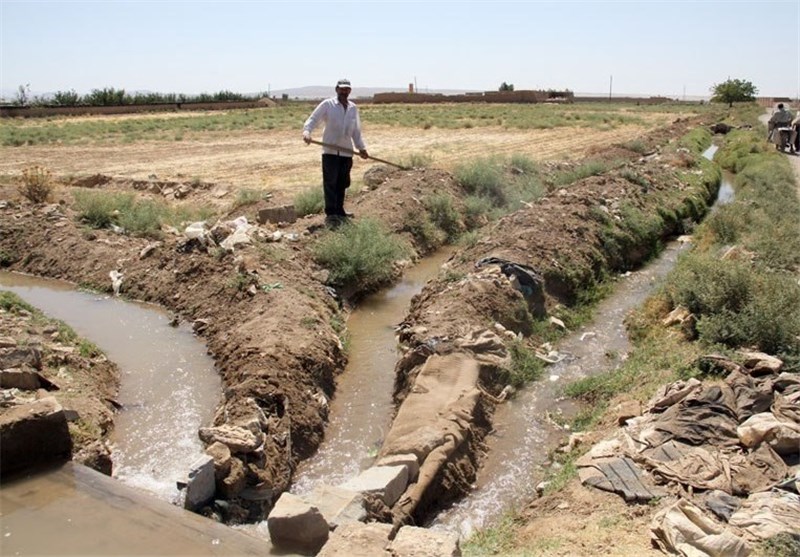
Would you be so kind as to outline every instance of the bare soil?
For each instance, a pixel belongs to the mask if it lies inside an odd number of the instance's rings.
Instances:
[[[0,187],[0,252],[8,269],[77,282],[110,292],[109,271],[123,271],[122,296],[160,304],[195,326],[218,365],[225,387],[225,398],[215,417],[214,426],[250,427],[255,419],[264,437],[261,451],[238,454],[222,493],[233,502],[227,521],[259,519],[270,504],[238,499],[243,486],[272,489],[276,495],[287,489],[298,460],[309,457],[321,442],[327,416],[327,401],[334,395],[337,376],[347,359],[335,327],[344,311],[325,283],[325,272],[314,261],[310,249],[321,233],[322,217],[317,214],[280,228],[284,232],[297,234],[297,241],[266,242],[277,225],[262,225],[253,244],[228,253],[187,242],[181,233],[169,233],[159,242],[86,228],[78,222],[71,193],[82,188],[127,190],[177,204],[212,205],[229,210],[223,220],[245,214],[252,223],[258,209],[286,202],[299,187],[319,184],[319,151],[302,145],[299,132],[244,133],[187,142],[148,142],[129,145],[0,147],[0,173],[9,176]],[[457,199],[465,195],[445,168],[480,155],[520,153],[538,159],[595,157],[637,159],[637,154],[612,145],[638,138],[659,146],[699,123],[675,120],[673,115],[651,113],[649,127],[626,126],[609,132],[562,130],[513,131],[497,129],[400,131],[396,128],[373,126],[366,131],[372,154],[389,159],[426,151],[443,170],[392,171],[376,189],[366,189],[347,200],[349,210],[381,220],[395,233],[415,242],[404,228],[405,213],[419,211],[422,195],[447,190]],[[474,248],[460,258],[464,270],[481,254],[498,247],[498,254],[539,266],[558,257],[591,276],[600,223],[587,217],[586,209],[600,201],[645,199],[625,179],[594,179],[576,193],[551,195],[545,200],[546,221],[522,235],[522,221],[541,219],[541,211],[529,209],[495,224],[495,244]],[[487,285],[485,291],[456,290],[443,283],[414,302],[419,309],[429,300],[433,312],[412,314],[414,321],[457,336],[487,315],[515,330],[513,318],[519,295]],[[60,181],[54,205],[32,205],[18,195],[18,171],[33,162],[50,168]],[[557,514],[543,513],[530,527],[554,524],[576,509],[586,518],[589,509],[603,506],[603,497],[575,492],[567,510],[554,504]],[[274,192],[274,198],[233,211],[228,204],[239,188],[260,187]],[[357,162],[354,177],[375,165]],[[596,554],[597,540],[587,539],[587,554]],[[174,194],[172,183],[186,187],[179,200]],[[425,246],[415,245],[417,254],[424,254]],[[666,189],[675,183],[659,178]]]

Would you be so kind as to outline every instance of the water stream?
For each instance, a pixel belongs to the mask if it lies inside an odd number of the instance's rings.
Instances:
[[[304,495],[320,484],[337,485],[355,476],[371,464],[395,413],[392,398],[394,379],[394,367],[399,357],[395,328],[406,314],[412,297],[422,290],[426,282],[436,275],[452,250],[443,250],[426,258],[407,271],[400,282],[387,290],[371,295],[361,302],[348,319],[347,326],[350,343],[347,366],[338,380],[335,398],[331,402],[328,425],[324,441],[315,455],[303,463],[297,471],[291,492]]]
[[[221,395],[221,382],[204,345],[187,326],[171,327],[167,313],[153,305],[141,304],[77,290],[73,284],[0,271],[0,288],[14,293],[49,316],[59,319],[96,345],[119,366],[121,381],[118,400],[124,407],[115,417],[115,425],[111,438],[115,477],[130,485],[146,490],[167,501],[174,501],[178,495],[176,480],[183,479],[192,463],[203,454],[203,446],[197,435],[198,428],[210,422]]]

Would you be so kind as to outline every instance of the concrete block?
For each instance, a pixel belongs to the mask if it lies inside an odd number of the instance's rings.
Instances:
[[[63,409],[54,397],[46,397],[30,403],[7,409],[0,417],[0,475],[24,469],[34,465],[69,460],[71,456],[72,444],[67,422]]]
[[[387,506],[391,507],[400,497],[408,485],[409,474],[407,466],[374,466],[364,471],[358,476],[344,483],[340,487],[364,494],[374,494],[380,497]]]
[[[395,557],[461,557],[458,535],[452,533],[432,530],[418,527],[405,526],[400,529],[388,548],[390,553]]]
[[[329,525],[330,529],[335,529],[346,523],[366,521],[367,515],[363,502],[363,496],[358,492],[338,487],[322,485],[314,489],[305,499],[311,504],[319,508]]]
[[[214,460],[212,456],[208,455],[203,455],[192,464],[189,471],[184,501],[184,508],[194,511],[199,509],[206,503],[213,498],[215,491],[215,477]]]
[[[279,498],[267,519],[267,525],[272,543],[278,548],[303,554],[316,554],[328,540],[329,532],[329,525],[318,508],[310,504],[298,496],[285,492]]]
[[[260,209],[257,216],[257,220],[260,224],[271,223],[294,223],[297,219],[296,211],[293,205],[282,205],[284,206],[271,207]]]
[[[392,525],[379,523],[362,524],[358,523],[349,523],[341,526],[334,531],[329,540],[316,557],[393,557],[386,549],[389,544],[389,539],[392,529]]]

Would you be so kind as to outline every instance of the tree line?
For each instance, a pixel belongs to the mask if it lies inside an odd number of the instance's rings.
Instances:
[[[120,106],[127,105],[160,104],[193,103],[235,101],[251,101],[267,96],[267,93],[259,93],[252,95],[248,95],[225,90],[214,93],[204,93],[193,95],[170,93],[146,93],[138,92],[131,94],[122,89],[117,89],[110,87],[99,89],[94,89],[86,95],[80,95],[75,90],[63,91],[58,91],[52,94],[40,96],[31,96],[29,85],[20,85],[18,89],[12,104],[19,106]]]

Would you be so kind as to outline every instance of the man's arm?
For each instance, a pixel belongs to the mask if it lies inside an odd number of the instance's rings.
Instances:
[[[360,116],[357,107],[353,107],[355,111],[355,125],[353,130],[352,137],[355,147],[358,149],[359,153],[362,158],[368,158],[368,154],[365,143],[362,137]]]
[[[311,140],[311,134],[316,127],[327,117],[327,104],[323,101],[313,111],[304,124],[303,131],[303,139],[308,144]]]

